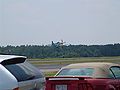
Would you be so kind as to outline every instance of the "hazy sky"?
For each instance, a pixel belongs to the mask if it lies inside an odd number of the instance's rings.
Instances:
[[[24,45],[28,44],[35,45],[40,45],[45,44],[43,45],[50,44],[52,40],[56,42],[61,40],[62,39],[68,44],[88,44],[86,45],[95,44],[103,44],[116,43],[120,43],[120,0],[0,0],[0,45]]]

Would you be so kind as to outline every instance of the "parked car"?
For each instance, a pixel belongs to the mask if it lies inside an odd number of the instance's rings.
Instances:
[[[58,73],[54,76],[56,77],[47,77],[46,80],[46,90],[120,90],[120,65],[118,64],[101,62],[95,63],[97,62],[94,62],[90,63],[85,63],[71,64],[62,68],[62,69],[58,71]]]
[[[26,57],[22,56],[6,55],[0,55],[0,90],[44,90],[45,84],[45,80],[44,76],[41,72],[40,70],[39,70],[35,67],[26,61]]]

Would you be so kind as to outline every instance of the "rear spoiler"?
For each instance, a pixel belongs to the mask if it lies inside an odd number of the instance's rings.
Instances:
[[[0,63],[3,65],[8,65],[21,63],[25,62],[26,58],[27,57],[22,56],[24,57],[16,57],[4,60]]]
[[[80,80],[91,79],[93,77],[46,77],[46,80]]]

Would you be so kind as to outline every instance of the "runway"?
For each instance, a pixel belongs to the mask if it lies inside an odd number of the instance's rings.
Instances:
[[[60,70],[62,67],[66,66],[66,64],[64,65],[42,65],[36,66],[43,72],[45,72],[56,71]]]

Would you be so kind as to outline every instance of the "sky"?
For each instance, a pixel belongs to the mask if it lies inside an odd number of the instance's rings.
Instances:
[[[120,43],[120,0],[0,0],[0,46],[13,45],[46,45],[51,43],[51,41],[57,42],[61,40],[61,39],[65,41],[67,45],[68,44],[79,44],[92,45],[111,44],[116,43]]]

